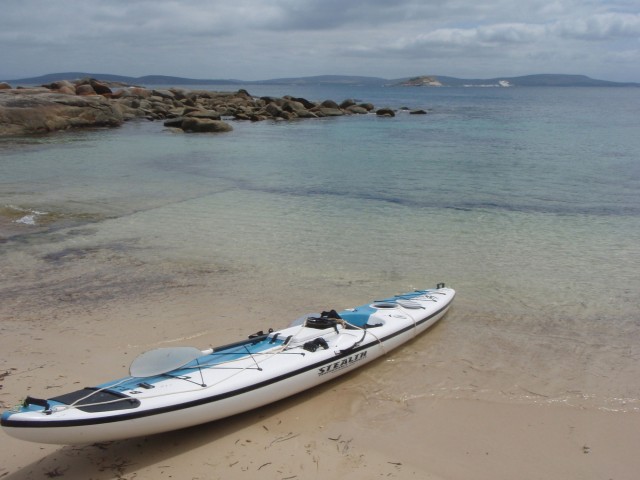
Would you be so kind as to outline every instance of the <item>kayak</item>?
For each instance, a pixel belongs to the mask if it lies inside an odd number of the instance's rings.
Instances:
[[[454,290],[438,284],[437,288],[404,293],[339,312],[334,310],[304,316],[284,328],[250,335],[247,339],[231,344],[203,350],[192,347],[159,348],[143,353],[130,364],[129,376],[47,399],[28,396],[22,404],[3,413],[1,419],[3,430],[12,437],[32,442],[56,444],[82,444],[109,441],[150,435],[192,426],[220,419],[253,409],[290,396],[352,371],[384,355],[423,332],[445,315],[455,296]]]

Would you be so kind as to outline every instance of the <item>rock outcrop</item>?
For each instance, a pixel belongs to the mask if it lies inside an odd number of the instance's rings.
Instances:
[[[0,135],[16,135],[38,133],[44,133],[72,128],[93,127],[114,127],[123,124],[123,115],[118,105],[101,96],[81,96],[54,92],[44,89],[8,89],[0,91]]]
[[[5,83],[0,88],[0,135],[15,135],[50,132],[72,128],[89,127],[120,126],[124,121],[140,118],[165,121],[165,126],[191,132],[223,132],[233,130],[228,120],[244,121],[289,120],[362,114],[374,112],[374,106],[369,103],[361,103],[348,99],[339,104],[332,100],[314,102],[298,97],[254,97],[243,89],[236,92],[219,92],[203,90],[188,90],[180,88],[154,89],[132,86],[116,86],[90,77],[73,82],[64,80],[34,88],[13,88]],[[393,117],[393,110],[386,114]]]

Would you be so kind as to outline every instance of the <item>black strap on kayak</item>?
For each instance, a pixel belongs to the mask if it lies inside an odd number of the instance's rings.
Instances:
[[[259,340],[266,337],[267,336],[274,331],[273,328],[269,328],[267,333],[266,333],[261,330],[248,336],[248,339],[254,340]]]
[[[34,405],[43,407],[46,410],[50,410],[50,406],[47,400],[45,399],[41,399],[29,396],[27,396],[23,403],[23,407],[28,407],[30,405]]]

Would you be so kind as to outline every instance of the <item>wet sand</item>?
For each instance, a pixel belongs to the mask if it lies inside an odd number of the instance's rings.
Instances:
[[[67,447],[32,444],[1,435],[0,478],[12,480],[46,478],[81,479],[142,479],[177,478],[206,479],[420,478],[429,479],[633,479],[640,470],[640,458],[636,451],[640,441],[640,415],[636,412],[609,412],[599,408],[573,407],[562,404],[488,401],[466,397],[448,398],[432,395],[405,398],[397,393],[407,381],[418,382],[429,375],[429,364],[419,371],[402,369],[403,349],[429,348],[435,342],[446,342],[444,322],[454,322],[463,311],[454,308],[441,322],[415,342],[349,375],[278,403],[222,421],[157,436],[96,445]],[[143,351],[160,346],[181,345],[205,346],[236,340],[255,330],[287,323],[291,316],[281,314],[289,308],[304,314],[341,295],[339,306],[353,294],[336,286],[335,291],[310,292],[294,285],[263,284],[259,288],[241,289],[243,278],[232,276],[224,284],[175,287],[136,297],[123,295],[93,303],[59,301],[21,314],[14,303],[2,307],[0,402],[7,408],[26,395],[50,396],[126,374],[130,361]],[[446,375],[447,365],[438,365],[438,375]],[[385,373],[384,382],[376,381],[376,371]]]

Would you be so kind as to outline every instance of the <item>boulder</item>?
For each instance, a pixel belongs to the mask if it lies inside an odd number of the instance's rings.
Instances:
[[[59,93],[69,95],[75,95],[76,93],[76,89],[72,86],[68,86],[64,85],[62,86],[56,90],[58,94]]]
[[[273,117],[278,117],[282,114],[282,110],[275,102],[271,102],[266,105],[265,109],[264,109],[267,114]]]
[[[185,108],[180,106],[178,107],[172,108],[168,110],[167,118],[173,118],[181,116],[184,116],[186,113]]]
[[[106,83],[93,79],[91,79],[89,83],[96,93],[100,95],[111,95],[112,93],[111,89],[108,87]]]
[[[325,100],[320,104],[320,108],[321,107],[329,109],[339,109],[340,107],[335,101],[331,100]]]
[[[184,117],[180,127],[183,131],[194,132],[211,132],[215,133],[232,131],[234,129],[227,122],[220,121],[204,118]]]
[[[11,85],[5,82],[0,82],[0,90],[10,89],[12,88]]]
[[[126,95],[126,91],[124,89],[121,89],[114,91],[110,97],[112,99],[116,99],[118,100],[122,98]]]
[[[74,90],[75,92],[75,85],[71,82],[67,80],[60,80],[62,81],[58,81],[52,82],[53,83],[46,85],[42,85],[45,87],[51,90],[60,90],[64,88],[69,88]]]
[[[343,116],[345,112],[338,108],[320,107],[313,111],[318,115],[316,116],[324,117],[339,116]]]
[[[231,117],[235,115],[238,111],[235,107],[221,104],[215,107],[217,112],[218,112],[221,117]],[[202,108],[207,108],[207,106],[203,105],[199,106]]]
[[[317,106],[316,105],[316,104],[307,100],[307,99],[299,97],[284,97],[299,103],[303,105],[306,110],[311,109]]]
[[[264,101],[264,105],[271,103],[276,103],[276,104],[280,101],[284,102],[283,101],[285,100],[275,97],[268,96],[264,96],[259,98],[263,103]]]
[[[175,97],[175,93],[171,90],[157,89],[153,89],[152,92],[152,96],[160,97],[160,98],[173,100]]]
[[[409,113],[413,115],[425,115],[428,113],[424,110],[420,109],[414,109],[416,110],[411,110]]]
[[[301,111],[297,111],[296,114],[298,118],[316,118],[319,116],[314,113],[308,110],[299,110]]]
[[[269,117],[260,112],[254,112],[256,113],[252,113],[249,117],[250,121],[255,122],[267,120]]]
[[[177,117],[169,119],[168,119],[164,121],[163,125],[166,127],[173,128],[182,128],[182,124],[184,120],[184,117]]]
[[[305,108],[303,104],[294,100],[286,100],[282,106],[282,110],[293,113],[305,110]]]
[[[93,87],[89,84],[80,84],[82,85],[77,85],[75,88],[76,95],[81,95],[85,96],[90,95],[96,95],[96,92]]]
[[[381,108],[376,111],[376,115],[386,117],[395,117],[395,112],[390,108]]]
[[[352,106],[356,106],[356,102],[354,100],[350,99],[346,99],[341,103],[339,107],[342,109],[347,109]]]
[[[131,96],[144,98],[148,98],[152,95],[152,91],[142,87],[131,87],[130,89],[129,87],[127,94]]]
[[[187,98],[189,91],[185,89],[181,88],[173,87],[169,89],[169,92],[171,92],[176,100],[183,100]]]
[[[349,107],[348,106],[347,110],[349,113],[356,114],[368,114],[369,112],[368,110],[360,106],[356,105],[353,105]]]
[[[210,110],[192,110],[184,115],[188,117],[203,118],[207,118],[213,120],[220,120],[221,118],[220,114],[216,111]]]
[[[298,117],[297,116],[295,113],[288,112],[283,110],[280,115],[279,118],[286,120],[292,120]]]
[[[129,96],[125,96],[120,99],[119,98],[117,104],[121,105],[125,105],[131,108],[137,109],[141,107],[141,100],[137,97]]]
[[[0,92],[0,135],[16,135],[38,133],[43,133],[72,128],[89,127],[113,127],[121,125],[124,121],[122,112],[118,105],[101,96],[94,96],[86,97],[26,89],[24,90],[6,90]]]

